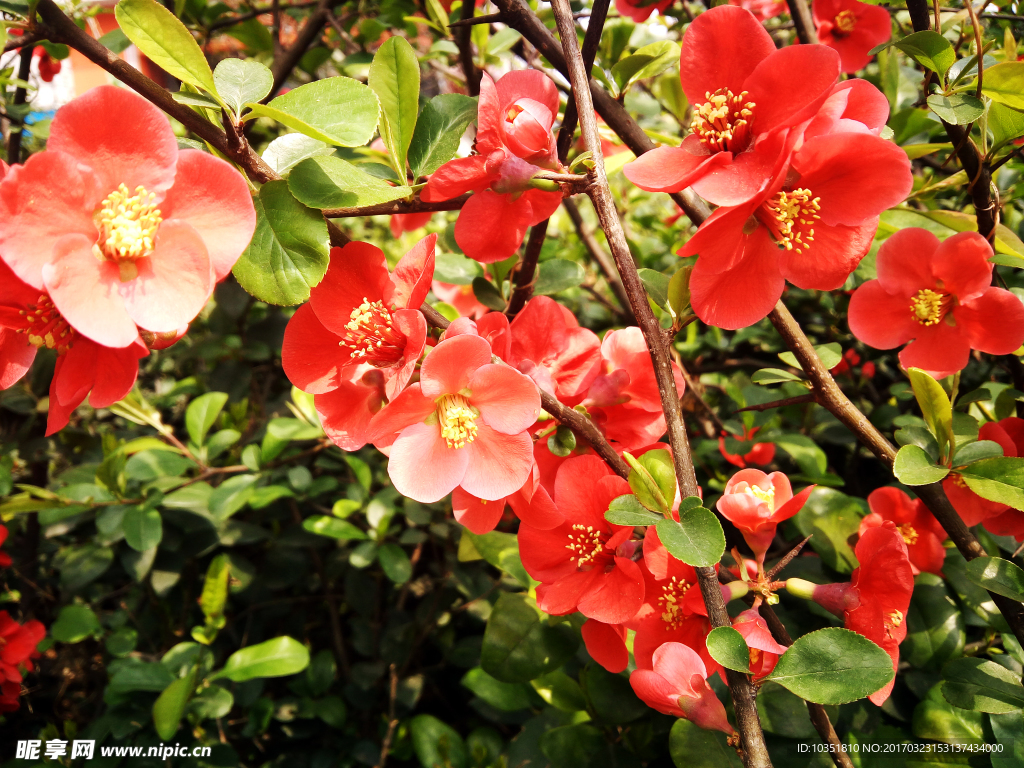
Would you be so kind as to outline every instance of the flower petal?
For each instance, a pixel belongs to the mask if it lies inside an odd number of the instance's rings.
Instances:
[[[367,437],[368,441],[375,443],[388,440],[397,433],[414,424],[423,422],[435,409],[434,399],[422,396],[420,383],[414,383],[404,390],[382,410],[373,417]],[[432,425],[440,440],[440,429],[436,423]]]
[[[289,380],[300,389],[311,394],[322,394],[337,388],[342,381],[341,370],[351,361],[347,353],[339,346],[340,338],[326,329],[318,319],[310,304],[306,303],[299,307],[286,326],[282,346],[282,366]]]
[[[697,16],[687,29],[683,38],[680,62],[680,79],[683,90],[690,104],[697,105],[706,102],[706,94],[728,87],[736,95],[744,90],[744,83],[759,64],[776,51],[775,43],[759,22],[746,9],[730,6],[717,6]]]
[[[689,186],[716,167],[729,163],[732,158],[731,152],[719,152],[712,154],[702,147],[697,139],[691,135],[686,138],[680,147],[666,146],[658,147],[643,154],[623,167],[623,173],[633,184],[644,190],[658,192],[677,192]]]
[[[501,518],[505,508],[505,499],[490,501],[480,499],[467,492],[461,487],[457,487],[452,494],[452,505],[454,515],[457,521],[475,534],[482,535],[494,530]]]
[[[36,356],[37,348],[28,342],[26,335],[7,328],[0,328],[0,391],[12,386],[23,377],[30,367]]]
[[[480,410],[483,421],[497,431],[511,435],[523,432],[536,422],[540,409],[540,397],[537,387],[531,379],[507,366],[496,364],[487,364],[477,369],[469,384],[472,394],[470,399],[473,406]]]
[[[434,400],[444,394],[455,394],[468,387],[477,369],[491,363],[491,350],[487,341],[476,335],[463,334],[440,342],[429,353],[421,366],[420,379],[423,395]]]
[[[916,339],[899,353],[900,364],[905,368],[916,367],[928,372],[933,378],[939,379],[963,369],[968,364],[971,348],[970,339],[965,329],[961,326],[952,326],[945,321],[933,326],[920,326],[921,330],[917,332]]]
[[[978,232],[960,232],[946,239],[937,247],[932,257],[932,269],[936,280],[940,282],[943,290],[956,296],[962,304],[982,294],[991,285],[993,265],[988,260],[994,255],[991,246]]]
[[[691,301],[695,312],[705,323],[727,329],[737,329],[754,324],[768,315],[783,293],[785,281],[779,270],[778,247],[770,240],[766,228],[759,226],[751,236],[745,237],[746,245],[743,259],[733,267],[715,274],[707,266],[704,257],[698,259],[690,278]]]
[[[922,228],[911,227],[899,230],[886,239],[879,248],[876,263],[877,276],[880,284],[887,292],[910,298],[923,288],[935,288],[935,279],[932,269],[932,258],[940,243],[939,239],[932,233]]]
[[[820,45],[794,45],[777,50],[760,62],[740,88],[749,92],[748,99],[755,103],[753,128],[760,135],[781,127],[790,126],[811,118],[828,96],[840,73],[840,58],[835,51]]]
[[[588,619],[581,628],[581,633],[588,652],[592,658],[609,672],[617,674],[625,670],[628,665],[629,655],[625,642],[625,629],[620,625],[604,623],[593,619]]]
[[[396,489],[402,495],[422,503],[430,503],[438,501],[453,491],[462,481],[470,461],[470,452],[463,449],[450,449],[442,438],[436,424],[416,423],[403,430],[391,447],[388,465],[388,473]]]
[[[577,609],[586,617],[612,624],[621,623],[631,620],[640,608],[644,597],[644,580],[639,566],[630,559],[622,557],[614,557],[614,567],[609,571],[598,575],[593,584],[593,588],[580,597]]]
[[[466,491],[479,498],[493,501],[504,498],[517,491],[526,483],[533,465],[533,445],[529,435],[524,432],[513,435],[505,435],[478,421],[476,438],[464,448],[455,450],[468,453],[469,458],[461,484]]]
[[[851,332],[859,339],[870,346],[879,349],[891,349],[907,342],[916,335],[921,327],[913,318],[908,298],[902,295],[894,295],[886,291],[881,280],[871,280],[861,285],[851,296],[848,311],[848,321]]]
[[[330,439],[343,450],[350,451],[360,450],[368,441],[369,427],[372,418],[380,409],[383,402],[383,398],[379,389],[359,382],[344,381],[331,391],[314,395],[314,404],[325,432]]]
[[[425,202],[438,202],[452,199],[472,190],[483,190],[490,182],[493,176],[485,168],[486,158],[480,154],[465,158],[457,158],[446,163],[431,175],[421,193],[421,199]]]
[[[423,238],[401,258],[390,278],[394,288],[390,298],[392,304],[399,308],[419,309],[431,287],[435,261],[435,246],[437,238],[436,234],[430,234]]]
[[[490,263],[503,260],[514,254],[521,244],[533,217],[531,204],[525,196],[515,199],[511,193],[499,194],[488,189],[472,195],[460,211],[455,227],[455,240],[467,256],[483,263]]]
[[[328,270],[320,283],[310,290],[310,304],[322,324],[331,331],[340,336],[344,335],[353,311],[365,301],[371,303],[388,299],[393,289],[384,252],[376,246],[363,242],[350,242],[343,247],[331,249]]]
[[[969,338],[971,348],[994,355],[1008,355],[1018,349],[1024,341],[1024,305],[1016,295],[1002,288],[990,287],[977,298],[955,309],[954,313],[958,322],[962,325]]]

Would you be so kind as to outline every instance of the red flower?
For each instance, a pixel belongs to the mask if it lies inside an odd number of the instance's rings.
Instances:
[[[580,326],[574,315],[565,307],[547,297],[540,296],[531,299],[510,325],[511,343],[507,361],[536,382],[540,388],[552,393],[565,404],[573,406],[581,401],[600,371],[602,346],[596,334]]]
[[[52,58],[44,46],[38,46],[34,48],[33,53],[38,59],[38,69],[41,80],[45,82],[52,82],[54,76],[60,72],[62,68],[61,61]]]
[[[860,79],[849,79],[836,84],[822,106],[804,131],[804,140],[823,134],[853,132],[865,132],[878,136],[886,125],[890,112],[890,106],[887,97],[868,81]]]
[[[786,647],[776,642],[765,621],[755,607],[742,612],[733,619],[733,626],[744,638],[749,649],[750,667],[755,682],[759,681],[772,672],[781,654],[785,653]]]
[[[0,551],[0,567],[9,567],[12,563],[12,559],[8,553]],[[9,532],[6,526],[0,525],[0,547],[8,537]]]
[[[193,319],[204,306],[216,281],[227,276],[253,234],[256,217],[245,179],[226,162],[198,150],[177,150],[177,140],[165,116],[145,99],[125,89],[101,85],[63,107],[54,118],[46,151],[31,156],[25,165],[12,168],[0,184],[0,254],[20,279],[40,291],[45,290],[64,319],[83,335],[107,347],[126,347],[136,342],[140,328],[157,333],[177,331]]]
[[[613,498],[631,492],[626,481],[614,475],[604,462],[594,455],[569,458],[559,469],[555,483],[554,501],[564,521],[553,529],[542,531],[522,522],[518,534],[520,553],[524,567],[533,578],[542,583],[536,588],[539,608],[551,615],[564,615],[578,610],[586,616],[608,624],[620,624],[635,616],[644,598],[644,582],[639,566],[632,559],[639,542],[631,542],[633,527],[610,524],[603,516]]]
[[[913,574],[927,572],[941,575],[945,557],[945,549],[942,543],[948,536],[921,500],[910,498],[906,493],[894,487],[884,487],[873,491],[867,499],[871,512],[861,522],[859,533],[863,535],[868,529],[880,526],[886,521],[893,522],[906,544]]]
[[[532,442],[526,430],[535,422],[541,408],[537,388],[527,377],[504,365],[491,363],[491,350],[485,339],[469,334],[441,340],[422,363],[419,382],[410,385],[371,420],[369,438],[381,448],[389,448],[388,472],[398,492],[423,503],[438,501],[459,486],[479,499],[499,500],[522,488],[533,467]]]
[[[626,177],[640,188],[650,191],[676,192],[690,185],[700,195],[716,205],[736,206],[757,194],[772,172],[772,158],[753,152],[756,142],[766,134],[796,126],[812,117],[828,95],[839,74],[839,56],[825,46],[805,45],[776,49],[774,41],[749,11],[729,5],[716,7],[699,15],[689,26],[683,38],[679,72],[682,88],[693,109],[691,132],[678,147],[664,146],[646,153],[623,167]]]
[[[700,255],[690,279],[692,307],[703,322],[728,329],[744,327],[765,318],[781,297],[786,280],[803,289],[830,290],[839,289],[869,249],[882,211],[902,201],[913,187],[909,159],[899,146],[864,132],[847,132],[810,137],[792,156],[787,166],[781,140],[769,141],[760,146],[757,153],[776,154],[778,163],[773,182],[742,206],[718,208],[679,252],[682,256]]]
[[[827,609],[844,618],[846,627],[868,638],[884,649],[891,656],[894,672],[898,667],[899,645],[907,634],[906,616],[914,586],[913,573],[904,539],[891,521],[885,521],[881,526],[867,529],[860,537],[854,551],[860,566],[853,571],[850,583],[819,585],[813,588],[813,599]],[[894,680],[867,698],[880,707],[889,696],[894,684]]]
[[[35,648],[45,636],[46,630],[41,622],[34,620],[19,624],[5,611],[0,611],[0,712],[15,711],[18,707],[18,699],[24,670],[31,671],[33,667],[31,659],[38,655]]]
[[[651,707],[664,714],[685,718],[706,729],[719,730],[731,735],[734,730],[728,721],[724,707],[706,681],[708,673],[698,654],[691,648],[681,643],[669,642],[661,646],[654,654],[652,670],[638,669],[631,674],[630,683],[638,697]]]
[[[561,192],[548,192],[530,188],[530,179],[543,167],[558,168],[551,126],[558,112],[559,99],[555,84],[538,69],[508,72],[496,83],[485,73],[481,79],[475,156],[449,161],[432,174],[420,197],[427,202],[448,200],[469,191],[475,193],[460,210],[454,232],[455,240],[467,256],[485,263],[500,261],[512,255],[521,244],[527,228],[548,218],[561,203]]]
[[[726,461],[742,469],[750,464],[767,465],[773,460],[775,453],[775,445],[771,443],[754,443],[749,446],[760,427],[750,429],[744,428],[744,435],[742,441],[737,438],[740,443],[740,451],[746,451],[746,453],[738,454],[731,454],[726,449],[726,438],[724,434],[719,437],[719,449],[721,454]]]
[[[783,0],[729,0],[729,5],[738,6],[752,13],[756,21],[763,22],[787,12],[787,3]]]
[[[816,0],[812,7],[814,21],[820,42],[832,48],[840,54],[843,73],[854,73],[864,68],[870,60],[869,50],[891,38],[892,23],[887,8],[853,0]]]
[[[988,531],[997,535],[1012,535],[1016,537],[1024,531],[1021,524],[1024,519],[1024,514],[997,502],[982,498],[969,488],[959,473],[952,471],[943,481],[943,488],[953,506],[967,525],[972,526],[982,523]],[[997,442],[1002,448],[1004,457],[1015,457],[1024,455],[1024,419],[1009,417],[996,422],[985,423],[980,429],[978,439]]]
[[[45,346],[56,351],[58,355],[51,383],[46,435],[51,435],[66,426],[71,413],[89,396],[93,408],[106,407],[120,400],[130,391],[136,380],[139,360],[150,352],[138,337],[130,346],[119,348],[105,347],[78,333],[60,314],[47,294],[22,282],[4,262],[0,260],[0,389],[9,388],[22,378],[32,364],[38,348]]]
[[[911,341],[899,354],[901,366],[922,368],[936,378],[942,378],[965,368],[972,349],[995,355],[1011,354],[1024,343],[1024,304],[1009,291],[991,286],[993,252],[987,241],[975,232],[961,232],[941,242],[936,236],[924,229],[908,228],[895,233],[882,244],[877,257],[878,279],[866,282],[854,292],[849,304],[849,324],[854,335],[872,347],[887,350]]]
[[[440,282],[436,280],[432,284],[432,290],[439,300],[452,306],[458,311],[460,316],[474,319],[478,319],[490,311],[487,307],[479,302],[476,297],[471,285],[453,285]]]
[[[645,21],[652,15],[655,10],[662,13],[673,4],[676,0],[616,0],[616,9],[620,16],[627,17],[638,23]]]
[[[369,364],[383,375],[385,393],[391,400],[406,386],[424,349],[426,336],[426,323],[419,309],[427,294],[433,272],[436,235],[427,235],[400,260],[393,273],[389,272],[384,252],[369,243],[354,242],[332,250],[328,271],[322,281],[310,290],[310,301],[296,311],[287,326],[282,347],[282,364],[289,379],[302,390],[317,395],[336,390],[361,364]]]
[[[780,472],[768,474],[756,469],[743,469],[732,476],[716,505],[719,512],[738,528],[760,564],[775,535],[777,524],[792,517],[800,511],[815,486],[809,486],[794,497],[787,475]]]
[[[601,344],[602,363],[601,372],[592,382],[583,403],[592,419],[618,449],[631,451],[654,443],[667,429],[652,361],[641,331],[636,326],[607,332]],[[682,395],[685,383],[677,366],[673,363],[677,391]]]
[[[452,496],[453,513],[457,521],[478,535],[487,533],[494,529],[500,520],[507,502],[521,521],[541,530],[545,530],[553,528],[563,521],[548,492],[541,486],[539,467],[534,463],[526,483],[517,491],[504,498],[494,501],[477,498],[460,487],[454,490]]]
[[[431,211],[417,213],[395,214],[391,216],[389,224],[393,237],[398,238],[405,232],[412,232],[425,226],[430,220],[433,214]]]

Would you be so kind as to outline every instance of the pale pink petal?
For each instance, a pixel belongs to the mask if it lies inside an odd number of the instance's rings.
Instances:
[[[416,383],[409,386],[373,418],[367,440],[376,443],[387,439],[411,425],[423,422],[435,409],[434,399],[422,396],[420,384]],[[432,425],[440,438],[440,429],[436,423]]]
[[[473,375],[478,368],[491,362],[491,351],[488,342],[478,336],[468,335],[460,335],[453,338],[444,340],[435,346],[423,362],[420,373],[423,395],[433,399],[445,394],[454,394],[468,387]]]
[[[493,531],[500,520],[505,507],[505,500],[489,501],[478,498],[467,492],[461,487],[457,487],[452,494],[453,513],[457,521],[475,534],[480,535]]]
[[[475,439],[463,448],[450,450],[468,455],[464,477],[461,478],[461,485],[467,492],[482,499],[492,500],[502,499],[519,490],[528,479],[533,463],[533,444],[528,434],[524,432],[516,435],[506,435],[496,431],[478,419],[476,423],[478,431]],[[423,462],[420,471],[430,466],[432,472],[432,465]],[[433,429],[440,434],[436,424]]]
[[[536,421],[540,411],[540,399],[536,384],[526,376],[506,366],[498,364],[483,365],[474,373],[469,385],[472,392],[470,397],[472,405],[480,410],[483,421],[497,431],[507,434],[517,434],[527,429]]]
[[[402,431],[391,447],[388,468],[389,475],[397,491],[404,496],[423,503],[436,502],[453,491],[463,480],[470,461],[470,452],[465,449],[453,449],[448,447],[436,424],[416,423]]]

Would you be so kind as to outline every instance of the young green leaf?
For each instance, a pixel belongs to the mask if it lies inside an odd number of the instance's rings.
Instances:
[[[462,136],[468,126],[477,116],[477,99],[459,94],[441,94],[433,98],[425,105],[418,118],[408,151],[408,161],[415,179],[429,175],[455,156]]]
[[[949,472],[948,468],[935,465],[932,460],[924,450],[916,445],[904,445],[899,450],[894,461],[893,472],[899,481],[910,486],[924,485],[942,480]]]
[[[228,585],[230,570],[230,562],[227,555],[222,553],[213,558],[207,570],[199,603],[207,623],[213,625],[222,624],[225,604],[227,599]]]
[[[228,399],[228,394],[221,392],[209,392],[193,400],[187,408],[185,420],[190,439],[196,446],[202,446],[205,440],[206,435],[225,405]]]
[[[308,136],[335,145],[349,147],[363,146],[372,138],[377,126],[380,107],[376,95],[365,85],[348,77],[330,77],[300,86],[274,99],[267,105],[250,102],[245,105],[252,110],[245,116],[246,120],[261,116],[271,118]]]
[[[713,629],[709,634],[706,640],[708,652],[721,665],[726,668],[750,674],[750,665],[749,648],[741,633],[731,627],[724,626]]]
[[[993,661],[979,658],[966,657],[950,661],[943,670],[942,694],[951,705],[964,709],[995,714],[1003,714],[1021,710],[1024,706],[1024,690],[1019,677],[1005,667]]]
[[[152,708],[153,722],[158,735],[165,741],[170,741],[178,730],[181,719],[196,687],[197,669],[193,668],[184,678],[176,679],[166,687],[157,699]]]
[[[984,71],[983,86],[983,93],[995,102],[1017,110],[1024,110],[1024,62],[1014,61],[1007,61],[990,68],[986,67]]]
[[[539,263],[534,290],[534,295],[552,295],[579,286],[584,280],[586,276],[585,270],[579,263],[565,259],[550,259]]]
[[[318,156],[303,160],[292,169],[288,179],[289,190],[301,204],[318,209],[344,207],[367,207],[409,197],[413,192],[411,188],[404,186],[393,186],[381,179],[366,173],[358,167],[336,156]]]
[[[680,509],[679,522],[673,520],[663,519],[658,522],[657,531],[659,538],[670,554],[683,562],[696,567],[711,566],[719,562],[725,549],[725,538],[723,529],[717,517],[708,509],[701,507],[693,507],[686,510]]]
[[[967,563],[967,576],[974,583],[989,591],[1020,602],[1024,602],[1024,570],[1012,562],[996,557],[979,557]]]
[[[1024,457],[1000,457],[980,460],[961,468],[958,472],[971,490],[986,499],[1007,505],[1018,510],[1024,510]]]
[[[949,398],[939,383],[924,371],[916,368],[909,368],[908,374],[914,394],[921,409],[925,421],[939,442],[940,456],[945,457],[947,447],[951,448],[955,446],[952,424],[952,408]]]
[[[634,494],[625,494],[612,500],[605,514],[605,519],[609,522],[617,525],[638,526],[655,525],[665,518],[650,511],[641,505]]]
[[[227,58],[221,61],[214,70],[213,77],[219,95],[234,112],[236,116],[240,115],[246,103],[259,102],[270,93],[273,86],[273,74],[266,66],[252,59]]]
[[[250,679],[291,675],[301,671],[309,665],[310,658],[308,648],[289,636],[281,636],[256,645],[247,647],[233,653],[228,659],[223,669],[213,677],[225,677],[235,682],[243,682]]]
[[[415,51],[404,37],[396,35],[389,38],[378,48],[369,69],[368,84],[378,98],[381,108],[379,121],[380,135],[388,151],[392,165],[401,180],[406,178],[406,159],[417,121],[420,84],[420,73],[418,60]]]
[[[920,64],[934,72],[944,79],[946,73],[956,60],[956,55],[950,42],[938,33],[928,30],[912,33],[894,44]]]

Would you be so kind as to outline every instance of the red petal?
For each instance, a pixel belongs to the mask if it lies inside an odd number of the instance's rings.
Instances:
[[[29,343],[25,334],[21,334],[6,328],[0,328],[0,391],[12,386],[23,377],[30,367],[36,355],[37,348]]]
[[[751,236],[745,238],[747,244],[743,259],[733,267],[715,274],[710,271],[704,258],[699,258],[691,275],[690,284],[692,306],[695,312],[705,323],[727,329],[737,329],[754,324],[768,315],[783,293],[785,281],[779,270],[778,248],[770,239],[765,228],[759,226]]]
[[[430,234],[418,242],[397,264],[391,278],[394,289],[390,298],[393,305],[400,308],[418,309],[422,305],[431,286],[434,271],[436,234]]]
[[[503,108],[515,102],[521,98],[533,99],[546,107],[552,115],[557,115],[559,111],[559,97],[557,88],[551,78],[539,70],[533,69],[513,70],[505,74],[495,83],[499,106]]]
[[[962,232],[949,237],[938,246],[932,257],[932,270],[936,279],[944,291],[955,295],[962,304],[981,295],[991,285],[992,265],[988,260],[993,256],[992,248],[986,240],[976,232]]]
[[[421,199],[425,202],[438,202],[452,199],[470,191],[484,189],[491,181],[493,175],[488,173],[485,167],[486,158],[480,154],[465,158],[457,158],[446,163],[431,175],[426,186],[421,193]]]
[[[578,609],[584,616],[608,623],[622,623],[630,620],[640,608],[644,597],[644,582],[639,566],[628,558],[616,557],[614,567],[606,573],[599,574],[595,580],[592,588],[582,595],[578,604]]]
[[[326,329],[318,319],[310,304],[306,303],[299,307],[286,326],[282,346],[282,366],[289,380],[296,386],[308,393],[321,394],[336,389],[342,382],[341,370],[351,361],[347,353],[339,346],[340,338]]]
[[[480,535],[486,534],[494,529],[500,520],[505,507],[505,500],[489,501],[480,499],[465,491],[461,486],[453,490],[452,499],[453,512],[457,521],[475,534]]]
[[[692,134],[686,138],[681,147],[664,146],[648,151],[623,167],[623,173],[632,183],[644,190],[658,192],[677,192],[687,187],[716,167],[727,164],[732,160],[732,154],[728,152],[718,152],[711,155]]]
[[[900,364],[905,368],[916,367],[928,372],[933,378],[939,379],[963,369],[967,365],[971,349],[970,340],[965,328],[951,326],[945,321],[933,326],[921,326],[916,335],[916,339],[899,353]]]
[[[521,244],[527,229],[533,219],[532,207],[525,195],[515,200],[512,194],[498,194],[490,190],[485,190],[470,197],[460,212],[455,227],[455,240],[467,256],[483,263],[490,263],[503,260],[514,254]]]
[[[618,674],[627,668],[629,655],[625,642],[625,628],[620,625],[608,624],[592,619],[588,619],[581,628],[581,633],[589,655],[610,673]]]
[[[776,47],[770,36],[748,11],[733,6],[717,6],[701,14],[689,25],[683,38],[680,62],[680,77],[682,88],[690,104],[699,105],[705,102],[707,93],[713,93],[721,88],[728,88],[737,94],[744,90],[746,80],[762,61],[775,53]]]
[[[811,118],[828,96],[840,73],[840,57],[824,45],[794,45],[777,50],[760,62],[736,93],[743,89],[749,92],[749,100],[755,103],[753,129],[759,134],[767,133],[777,128],[794,125],[803,120]]]
[[[344,451],[354,451],[363,447],[368,441],[370,420],[380,410],[383,400],[379,389],[359,383],[346,381],[340,383],[336,389],[325,393],[315,395],[314,403],[322,425],[328,437]]]
[[[876,262],[878,281],[887,292],[906,297],[909,313],[909,299],[923,288],[935,288],[935,278],[932,271],[933,257],[940,244],[939,239],[933,234],[922,228],[914,228],[899,230],[884,241],[879,249]]]
[[[376,443],[389,440],[393,436],[411,425],[423,422],[435,409],[434,399],[422,396],[420,383],[414,383],[404,390],[382,410],[373,417],[367,437],[368,441]],[[434,430],[440,435],[439,427],[434,423]]]
[[[1001,288],[989,287],[981,296],[954,310],[955,317],[967,334],[972,348],[994,355],[1005,355],[1013,353],[1024,343],[1024,305],[1016,295]]]
[[[387,301],[393,288],[384,253],[376,246],[363,242],[351,242],[341,248],[331,248],[328,270],[321,282],[310,290],[310,304],[323,325],[339,336],[344,334],[346,324],[350,322],[352,310],[358,307],[364,302]]]
[[[881,280],[871,280],[860,286],[851,297],[848,310],[848,320],[851,332],[859,339],[870,346],[879,349],[891,349],[907,342],[923,327],[913,319],[910,307],[910,298],[903,295],[894,295],[886,292]]]
[[[880,219],[876,217],[859,226],[829,225],[816,221],[814,228],[814,239],[804,251],[779,250],[780,272],[790,282],[803,289],[832,290],[840,289],[870,249]]]

